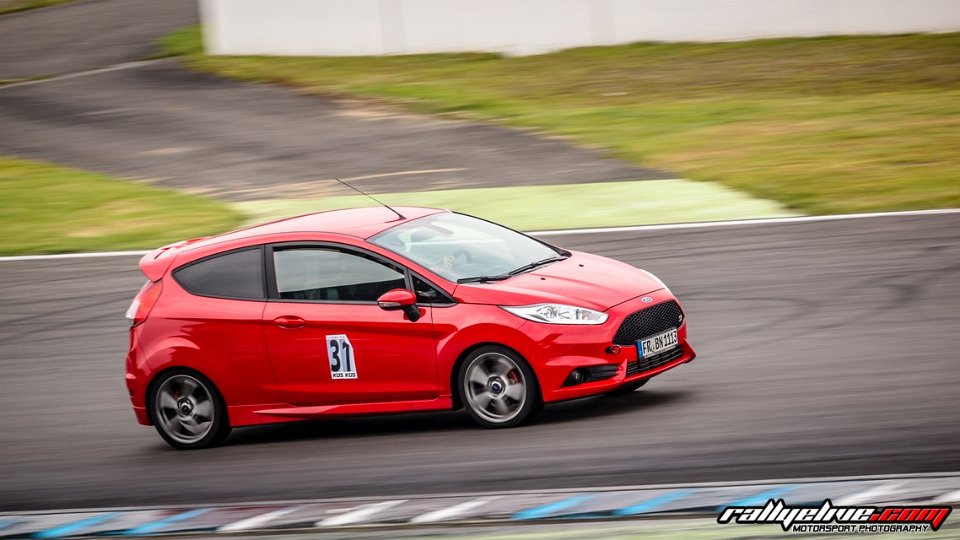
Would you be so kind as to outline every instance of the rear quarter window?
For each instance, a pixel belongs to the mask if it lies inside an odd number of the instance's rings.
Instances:
[[[214,256],[189,264],[174,271],[173,276],[180,285],[189,292],[195,295],[234,299],[265,300],[262,249],[258,247]]]

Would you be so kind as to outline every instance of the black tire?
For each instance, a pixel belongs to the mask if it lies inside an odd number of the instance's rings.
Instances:
[[[606,393],[605,396],[614,397],[624,396],[632,393],[646,384],[651,379],[648,378],[628,383],[622,385],[611,391]]]
[[[213,447],[224,441],[231,431],[225,403],[220,393],[213,383],[200,373],[186,369],[173,369],[162,374],[153,384],[148,399],[151,420],[160,436],[172,447],[179,450],[191,450]]]
[[[464,408],[469,416],[480,425],[487,428],[507,428],[519,425],[532,418],[542,407],[542,398],[535,374],[524,359],[509,349],[498,346],[485,346],[472,351],[461,365],[457,380]]]

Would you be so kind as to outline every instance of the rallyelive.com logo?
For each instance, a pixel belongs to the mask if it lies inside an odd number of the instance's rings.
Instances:
[[[741,524],[780,524],[783,530],[802,533],[825,533],[829,534],[848,533],[900,533],[937,531],[951,513],[951,506],[835,506],[829,498],[819,506],[788,506],[783,499],[770,499],[764,506],[728,506],[723,509],[717,519],[720,524],[736,523]]]

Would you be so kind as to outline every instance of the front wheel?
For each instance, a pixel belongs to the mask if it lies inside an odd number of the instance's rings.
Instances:
[[[155,384],[151,397],[153,422],[160,436],[172,447],[182,450],[206,448],[218,444],[224,440],[231,431],[224,402],[216,388],[209,380],[197,373],[186,370],[174,370],[164,374]]]
[[[541,408],[541,400],[535,375],[526,362],[514,352],[500,346],[486,346],[473,351],[463,363],[459,371],[458,380],[466,411],[472,419],[482,426],[489,428],[503,428],[516,426],[528,419]]]

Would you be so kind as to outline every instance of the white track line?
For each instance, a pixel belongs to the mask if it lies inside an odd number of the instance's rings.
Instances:
[[[279,509],[261,514],[245,519],[219,527],[216,532],[232,532],[243,531],[262,527],[269,522],[300,509],[300,506]]]
[[[936,215],[960,213],[960,208],[945,209],[834,215],[822,216],[808,216],[784,218],[773,218],[664,224],[618,227],[549,230],[528,232],[527,234],[541,236],[591,234],[652,231],[659,230],[689,229],[774,224],[838,221],[855,219]],[[150,250],[137,251],[96,252],[86,253],[71,253],[48,255],[33,255],[0,257],[0,262],[54,259],[89,258],[144,255]]]
[[[320,527],[339,526],[353,524],[361,522],[382,511],[406,502],[406,500],[393,500],[359,506],[342,514],[329,517],[317,522],[315,526]]]
[[[93,252],[85,253],[68,253],[62,254],[40,255],[12,256],[0,257],[0,262],[9,261],[54,260],[61,259],[98,258],[128,256],[142,256],[149,252],[148,250],[138,250],[136,251]]]
[[[885,483],[871,488],[864,491],[851,494],[840,498],[836,501],[836,505],[841,506],[855,506],[863,503],[874,502],[883,502],[879,497],[895,494],[902,485],[902,483]]]
[[[449,172],[460,172],[468,170],[464,168],[443,168],[441,169],[433,169],[413,170],[374,174],[360,176],[339,178],[342,181],[360,181],[370,179],[423,174],[433,174]],[[338,180],[334,178],[320,180],[324,182],[332,182]]]
[[[159,62],[165,59],[158,59],[156,60],[148,60],[127,62],[106,67],[89,70],[70,73],[44,78],[12,83],[4,85],[0,85],[0,91],[7,89],[25,86],[28,86],[93,75],[110,72],[136,68]]]
[[[668,224],[615,227],[548,230],[529,232],[528,234],[540,236],[605,233],[633,232],[663,230],[686,229],[757,225],[836,221],[871,218],[921,216],[960,213],[960,208],[945,209],[849,214],[752,219],[705,222],[672,223]]]
[[[500,498],[499,496],[494,496],[490,497],[483,497],[422,514],[415,517],[410,520],[411,523],[430,523],[444,521],[460,515],[485,505]]]

